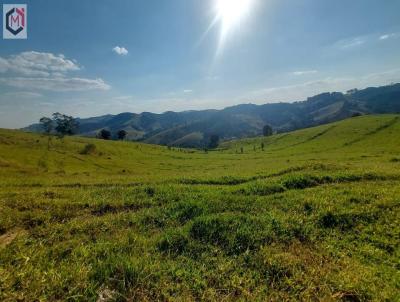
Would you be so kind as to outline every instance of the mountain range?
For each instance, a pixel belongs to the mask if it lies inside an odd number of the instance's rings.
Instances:
[[[79,135],[93,137],[102,129],[108,129],[115,137],[118,130],[124,130],[128,133],[126,139],[141,141],[152,144],[168,145],[172,146],[202,148],[208,144],[211,135],[218,135],[221,140],[258,136],[262,134],[263,127],[267,124],[271,126],[275,132],[284,132],[318,125],[336,121],[358,115],[392,113],[400,113],[400,83],[379,87],[372,87],[360,90],[354,89],[344,93],[338,92],[324,93],[311,97],[304,101],[289,103],[273,103],[261,105],[249,104],[243,104],[230,107],[220,110],[209,110],[174,112],[170,111],[160,114],[145,112],[139,114],[127,112],[115,115],[107,115],[89,118],[79,119]],[[23,129],[30,132],[41,132],[40,124],[34,124]]]

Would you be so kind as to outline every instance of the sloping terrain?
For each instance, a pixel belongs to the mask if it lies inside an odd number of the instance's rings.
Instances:
[[[225,142],[220,149],[206,153],[197,150],[170,148],[133,142],[117,142],[78,137],[66,137],[64,141],[54,139],[47,151],[47,136],[0,129],[0,301],[57,301],[62,300],[85,301],[234,301],[238,300],[265,301],[399,301],[400,276],[399,272],[400,168],[400,115],[373,115],[353,118],[321,126],[278,135]]]
[[[340,93],[325,93],[309,98],[304,102],[269,104],[262,105],[244,104],[226,108],[222,110],[211,110],[179,112],[167,112],[162,114],[144,113],[139,114],[129,113],[122,113],[118,115],[109,115],[86,119],[80,119],[80,134],[93,137],[103,128],[110,130],[115,137],[118,131],[122,129],[128,131],[128,140],[139,140],[149,143],[185,147],[206,147],[212,134],[216,134],[223,140],[250,137],[261,135],[264,125],[270,124],[276,132],[284,132],[329,123],[361,114],[388,113],[400,113],[400,84],[376,88],[369,88],[362,90],[353,90],[346,94]],[[40,131],[39,125],[32,125],[24,130],[31,131]]]

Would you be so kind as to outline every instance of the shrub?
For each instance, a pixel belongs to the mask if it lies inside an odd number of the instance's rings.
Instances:
[[[94,154],[96,151],[96,146],[94,144],[88,143],[90,144],[86,144],[84,148],[81,150],[80,154],[85,155]]]

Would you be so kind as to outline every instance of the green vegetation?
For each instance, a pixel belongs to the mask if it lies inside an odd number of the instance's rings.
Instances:
[[[76,137],[54,140],[48,150],[48,136],[0,129],[0,301],[7,301],[134,301],[249,300],[398,301],[400,297],[399,237],[400,205],[400,115],[381,115],[357,117],[335,123],[284,134],[221,143],[218,149],[207,152],[120,141],[108,141]]]
[[[79,119],[79,132],[82,136],[95,137],[103,128],[110,132],[110,137],[117,138],[118,130],[125,129],[128,140],[140,140],[147,143],[185,148],[215,148],[216,143],[211,144],[210,135],[218,135],[221,141],[229,139],[271,135],[275,132],[281,133],[338,121],[347,118],[368,114],[400,113],[400,83],[374,88],[368,88],[360,90],[354,89],[345,94],[337,92],[331,93],[323,93],[309,98],[305,101],[292,103],[276,103],[260,105],[248,104],[237,105],[220,110],[210,110],[175,112],[170,111],[160,114],[146,112],[141,114],[129,113],[123,113],[116,115],[108,115],[84,119]],[[44,132],[46,123],[40,124],[35,124],[25,128],[31,131]]]

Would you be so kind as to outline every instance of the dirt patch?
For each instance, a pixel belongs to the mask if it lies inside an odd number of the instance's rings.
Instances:
[[[15,230],[10,230],[10,231],[0,236],[0,249],[3,248],[4,248],[8,245],[19,235],[24,233],[24,230],[20,229],[13,229]]]

